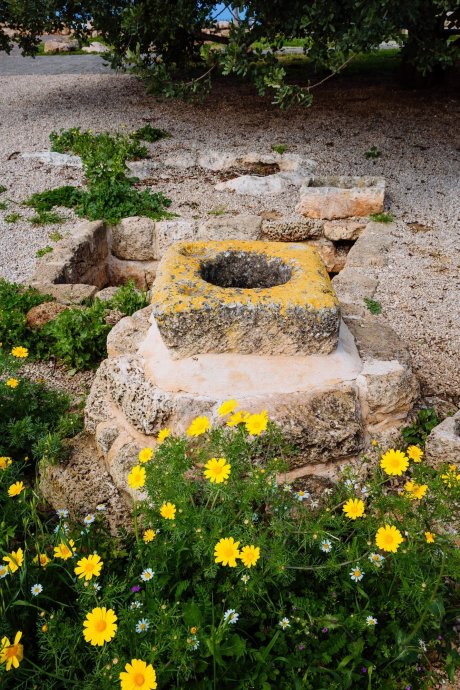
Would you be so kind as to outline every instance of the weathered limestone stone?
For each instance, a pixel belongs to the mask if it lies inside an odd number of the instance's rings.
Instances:
[[[323,264],[315,250],[308,246],[277,243],[228,241],[216,243],[209,242],[181,243],[171,248],[163,258],[152,293],[153,314],[164,341],[175,358],[206,352],[234,352],[293,355],[331,352],[337,345],[340,316],[339,306]]]
[[[310,239],[316,239],[322,236],[323,230],[323,222],[317,220],[309,219],[302,217],[298,217],[292,220],[279,219],[278,221],[274,220],[264,220],[262,226],[262,233],[264,238],[272,241],[289,242],[295,242],[304,241]]]
[[[118,258],[126,260],[147,261],[158,259],[155,246],[155,223],[151,218],[135,216],[122,219],[117,225],[112,226],[111,231],[111,250],[113,255]]]
[[[189,241],[195,239],[197,231],[196,224],[190,221],[185,221],[172,220],[168,221],[155,222],[155,251],[157,260],[162,258],[167,249],[176,242]]]
[[[114,296],[118,289],[116,286],[111,286],[101,290],[97,293],[96,298],[104,302],[110,301]]]
[[[336,220],[334,221],[328,221],[324,223],[324,236],[328,239],[335,242],[338,241],[356,241],[366,228],[366,222],[361,220]]]
[[[82,47],[82,51],[86,53],[103,53],[107,51],[108,50],[107,46],[99,42],[95,41],[96,42],[92,42],[89,46]]]
[[[78,40],[74,39],[69,39],[65,40],[49,40],[44,42],[44,53],[64,53],[73,51],[78,50],[79,46]]]
[[[92,299],[98,292],[98,287],[94,285],[78,284],[60,284],[52,285],[48,284],[44,286],[39,290],[54,297],[56,301],[66,305],[78,305]]]
[[[123,260],[117,258],[112,255],[108,257],[108,264],[107,268],[108,276],[108,282],[112,285],[121,285],[132,279],[137,288],[142,290],[149,289],[155,279],[159,263],[158,261],[145,261]]]
[[[332,279],[332,283],[341,304],[350,304],[362,307],[362,313],[365,314],[364,298],[372,298],[378,286],[378,281],[375,273],[372,269],[366,271],[356,268],[349,268],[347,264],[344,269],[336,276]]]
[[[383,211],[385,184],[384,178],[378,177],[315,177],[301,187],[300,201],[296,208],[296,212],[311,218],[334,219],[346,218],[356,216],[365,216]]]
[[[127,164],[128,169],[133,177],[135,177],[142,181],[150,178],[157,172],[158,168],[158,163],[151,159],[143,159],[136,161],[129,161]]]
[[[333,242],[324,238],[316,240],[311,240],[307,241],[307,245],[314,247],[318,252],[325,265],[328,272],[333,273],[338,273],[344,268],[347,260],[348,248],[342,247],[336,247]]]
[[[35,159],[44,164],[55,166],[64,166],[78,168],[82,168],[83,164],[80,157],[56,152],[46,151],[41,151],[39,152],[25,152],[21,154],[21,157],[25,159]]]
[[[27,325],[31,328],[40,329],[47,323],[55,318],[60,313],[66,309],[66,306],[58,302],[45,302],[30,309],[26,316]]]
[[[51,465],[40,464],[40,490],[45,499],[51,503],[55,508],[67,508],[73,516],[81,518],[100,504],[106,504],[106,517],[113,532],[122,524],[129,524],[131,509],[129,503],[117,489],[110,475],[105,468],[103,462],[98,461],[98,456],[93,437],[82,434],[69,442],[69,458],[65,464]]]
[[[244,175],[216,184],[215,187],[216,191],[233,191],[238,194],[255,196],[276,195],[280,194],[286,190],[289,185],[289,181],[276,174],[267,176]]]
[[[460,469],[460,410],[454,416],[448,417],[431,431],[427,439],[425,449],[427,460],[435,466],[446,463],[455,465]]]
[[[359,268],[380,267],[385,267],[388,263],[388,252],[392,242],[390,233],[394,226],[393,224],[385,224],[372,222],[367,225],[366,230],[359,238],[350,250],[347,260],[347,267],[351,268],[355,267]]]
[[[212,218],[206,221],[198,227],[196,240],[258,240],[261,232],[262,219],[258,216],[247,214],[241,214],[233,216]]]
[[[109,357],[115,357],[124,354],[135,354],[144,338],[150,326],[150,319],[153,308],[151,305],[136,312],[131,316],[124,317],[109,333],[107,339],[107,351]]]

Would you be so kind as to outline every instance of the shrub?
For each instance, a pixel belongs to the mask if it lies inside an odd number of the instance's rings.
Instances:
[[[138,129],[132,133],[131,138],[137,140],[146,141],[150,143],[153,143],[163,138],[167,138],[171,137],[171,134],[161,129],[155,128],[148,124]]]
[[[26,315],[31,308],[48,301],[52,301],[52,297],[48,295],[44,295],[40,293],[35,289],[26,287],[0,279],[0,343],[2,343],[4,348],[12,347],[20,343],[34,352],[39,335],[27,326]]]
[[[277,428],[263,414],[232,413],[225,426],[211,429],[207,418],[196,419],[187,432],[194,440],[174,437],[162,429],[155,452],[144,448],[127,484],[147,492],[147,500],[134,503],[134,539],[125,534],[111,541],[103,527],[103,512],[86,515],[82,523],[68,524],[62,511],[54,534],[55,519],[35,530],[15,529],[14,540],[8,527],[33,521],[26,517],[29,489],[18,498],[5,498],[6,490],[0,491],[0,501],[8,519],[4,550],[24,549],[24,565],[6,575],[1,627],[11,641],[18,630],[23,631],[24,661],[2,677],[6,688],[26,686],[112,690],[120,687],[120,675],[133,658],[155,667],[157,688],[293,690],[303,688],[401,690],[408,686],[425,689],[433,678],[433,663],[452,674],[459,659],[452,625],[459,611],[455,584],[460,567],[455,531],[458,527],[458,512],[451,512],[460,499],[460,475],[451,468],[431,469],[413,449],[403,453],[392,449],[384,454],[375,444],[373,454],[362,459],[359,476],[349,467],[335,487],[314,500],[305,489],[294,489],[283,480],[289,450]],[[98,606],[115,611],[117,628],[108,624],[107,641],[97,646],[98,627],[83,636],[83,621],[99,614]],[[0,474],[4,488],[22,475],[14,463]],[[32,562],[36,554],[45,553],[50,563],[40,568]],[[87,581],[81,580],[89,561],[97,558],[95,575],[89,566]],[[380,532],[386,525],[397,539],[386,541]],[[18,512],[11,514],[11,502],[15,500]]]
[[[110,301],[109,306],[129,316],[135,312],[148,306],[149,301],[147,291],[138,290],[135,286],[134,281],[130,281],[125,285],[120,287]]]
[[[69,185],[65,185],[54,189],[33,194],[24,204],[32,207],[39,213],[50,212],[56,206],[60,207],[73,208],[80,202],[82,190]]]

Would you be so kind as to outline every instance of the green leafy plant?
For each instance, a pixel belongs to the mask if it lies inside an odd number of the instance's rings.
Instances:
[[[6,202],[0,202],[0,210],[5,210],[9,207],[8,206]]]
[[[0,185],[0,194],[5,193],[3,192],[7,191],[7,187],[6,187],[2,185]]]
[[[53,251],[53,249],[51,246],[47,246],[38,250],[37,249],[35,256],[38,258],[40,258]]]
[[[23,286],[0,279],[0,341],[3,345],[3,348],[11,348],[19,344],[28,348],[34,350],[39,336],[37,333],[28,327],[26,317],[30,309],[45,302],[52,301],[52,297],[48,295],[43,295],[33,288],[27,288]]]
[[[4,217],[4,220],[9,223],[14,223],[21,219],[22,216],[18,213],[16,212],[12,212],[14,213],[9,214]]]
[[[60,241],[62,239],[62,235],[56,230],[52,232],[48,234],[48,236],[51,241],[56,242]]]
[[[225,215],[230,212],[224,207],[218,207],[207,212],[208,215],[216,216],[220,216]]]
[[[171,134],[161,129],[155,128],[148,124],[138,129],[132,133],[131,138],[138,140],[145,141],[153,143],[163,138],[167,138],[171,137]]]
[[[148,292],[139,290],[136,287],[134,281],[129,281],[126,285],[120,287],[109,302],[109,306],[120,311],[124,314],[131,315],[135,312],[148,306]]]
[[[73,208],[80,202],[82,190],[69,185],[65,185],[57,188],[33,194],[29,199],[24,202],[25,205],[33,207],[39,214],[46,212],[50,212],[56,206],[60,207]]]
[[[377,315],[381,314],[382,310],[382,306],[380,302],[376,300],[369,298],[364,298],[364,302],[367,308],[372,314]]]
[[[289,146],[282,144],[278,144],[280,145],[272,145],[272,147],[271,147],[273,151],[281,155],[285,153],[287,151],[288,147]]]
[[[106,355],[106,338],[112,327],[105,322],[106,312],[106,306],[100,301],[96,300],[92,305],[82,309],[67,309],[59,314],[56,318],[46,324],[41,330],[42,352],[49,355],[53,355],[70,367],[78,369],[86,369],[96,366]]]
[[[392,223],[394,220],[394,215],[390,213],[374,213],[376,214],[371,214],[369,217],[371,221],[382,223]]]
[[[364,157],[369,160],[375,160],[382,156],[381,152],[374,144],[371,148],[364,153]]]
[[[420,445],[424,447],[427,437],[434,427],[438,425],[441,421],[438,416],[434,408],[422,408],[418,413],[416,418],[412,424],[403,428],[401,434],[404,440],[407,445]]]
[[[53,212],[42,211],[28,219],[33,225],[38,225],[55,224],[64,222],[65,218],[58,214]]]
[[[172,216],[163,210],[172,203],[160,192],[155,193],[148,190],[139,191],[126,182],[105,183],[90,185],[89,190],[82,193],[80,204],[75,209],[77,215],[93,220],[103,219],[110,224],[117,224],[122,217],[138,216],[145,216],[156,220]]]

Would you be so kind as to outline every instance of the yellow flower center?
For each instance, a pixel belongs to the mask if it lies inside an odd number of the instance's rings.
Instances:
[[[102,632],[106,630],[107,626],[106,620],[100,619],[96,621],[94,625],[96,631],[98,632]]]
[[[17,656],[19,650],[19,646],[18,644],[16,645],[12,645],[6,649],[6,657],[8,658],[12,658],[16,656]]]
[[[136,673],[134,676],[134,684],[140,687],[141,686],[144,684],[145,680],[144,675],[141,673]]]

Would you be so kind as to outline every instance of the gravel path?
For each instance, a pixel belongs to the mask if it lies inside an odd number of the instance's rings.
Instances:
[[[10,55],[0,51],[0,77],[32,75],[75,75],[112,73],[111,67],[107,66],[102,57],[95,55],[61,55],[28,57],[23,57],[17,47],[14,47]]]
[[[17,204],[33,192],[67,183],[76,184],[82,181],[79,170],[54,168],[20,158],[18,152],[47,149],[50,130],[75,126],[97,130],[134,129],[146,123],[169,130],[173,136],[152,146],[152,155],[160,161],[165,153],[180,152],[191,148],[270,152],[272,144],[286,144],[289,150],[317,160],[319,174],[385,175],[387,182],[387,204],[398,220],[388,266],[381,270],[379,291],[376,296],[383,304],[383,314],[409,347],[424,393],[460,402],[460,321],[459,317],[460,273],[460,152],[459,130],[460,100],[452,86],[433,92],[406,92],[389,83],[363,88],[349,80],[332,80],[317,95],[313,109],[282,112],[254,96],[250,88],[223,83],[204,104],[160,103],[145,94],[142,85],[130,76],[110,74],[0,77],[0,184],[7,186],[8,209],[0,212],[0,274],[11,280],[27,281],[33,271],[36,250],[52,243],[48,235],[55,227],[33,227],[25,218],[13,224],[5,222],[5,215],[16,210],[27,218],[32,214]],[[184,217],[206,217],[210,210],[224,209],[228,212],[293,211],[297,192],[261,199],[214,192],[215,175],[196,170],[179,172],[164,167],[151,182],[173,199],[172,210]],[[375,145],[383,154],[377,161],[366,160],[363,153]],[[62,233],[71,232],[77,221],[67,210],[68,221],[58,229]]]

